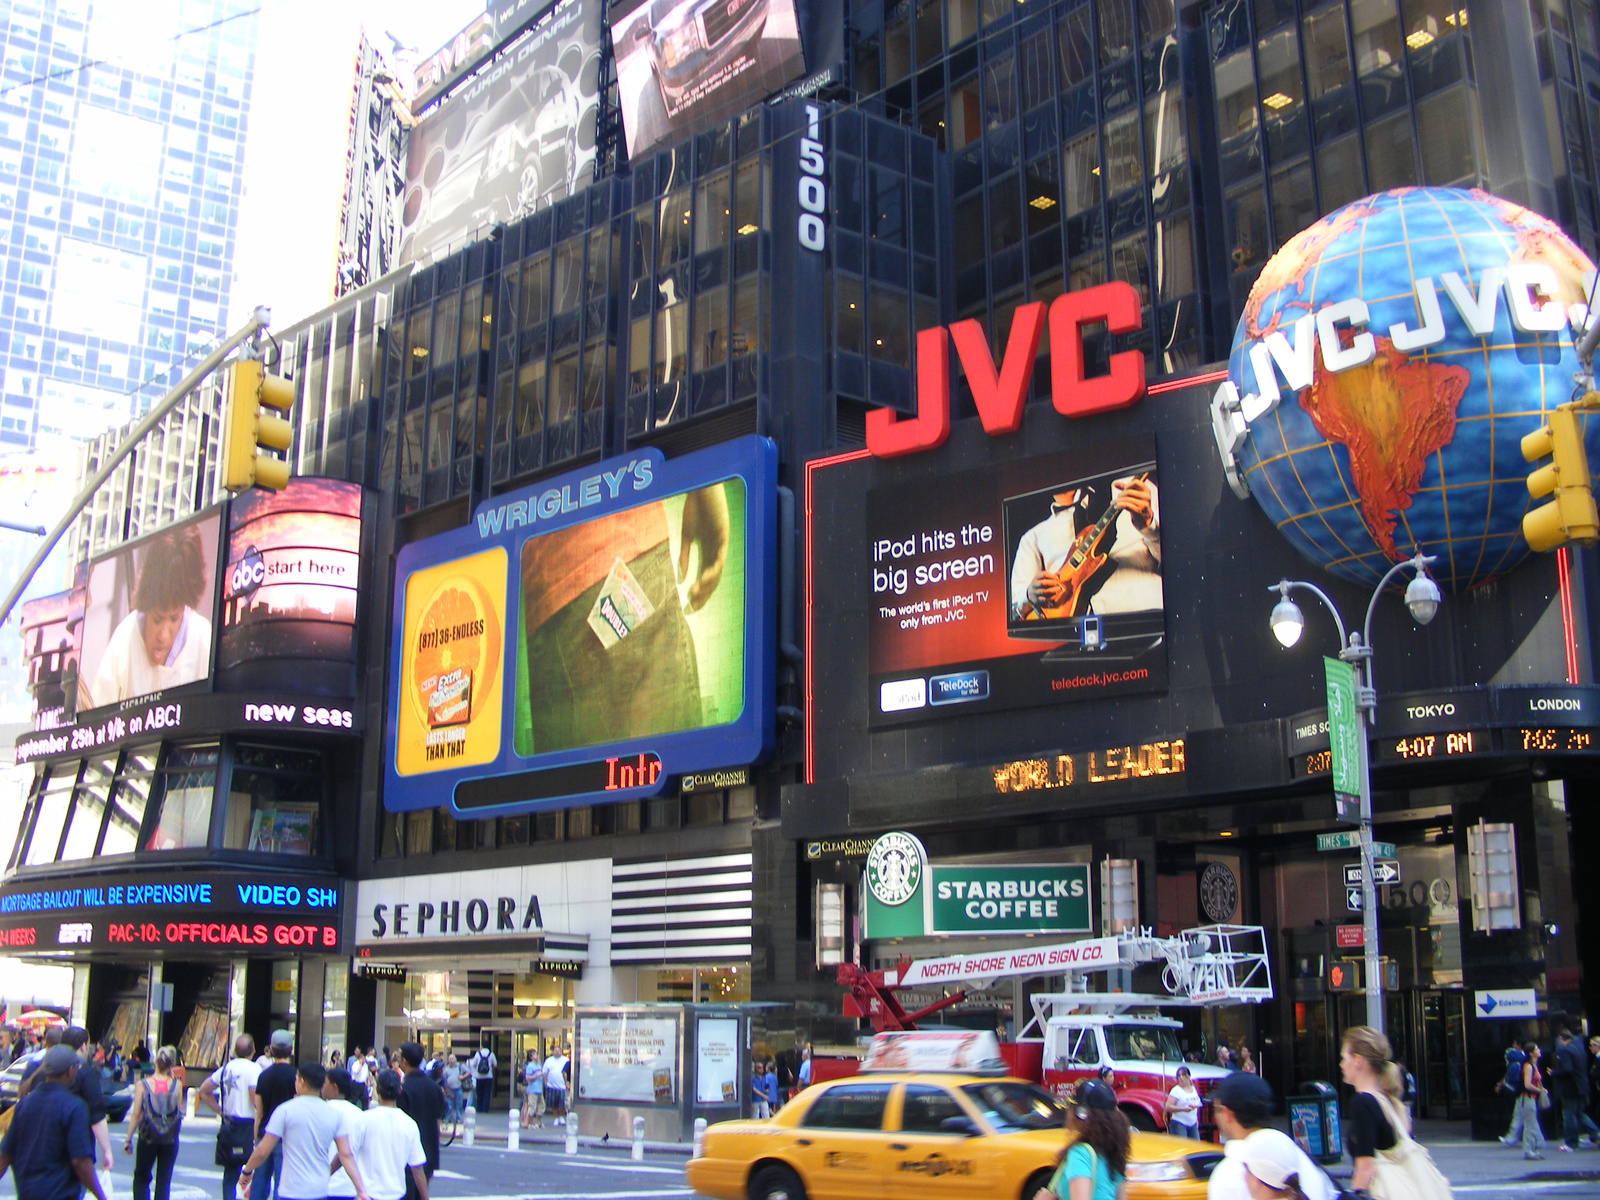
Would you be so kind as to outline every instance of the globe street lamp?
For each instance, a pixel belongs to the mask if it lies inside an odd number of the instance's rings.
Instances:
[[[1377,699],[1373,680],[1371,638],[1371,622],[1378,598],[1396,575],[1408,569],[1415,572],[1405,591],[1405,602],[1416,624],[1426,625],[1434,618],[1441,602],[1440,591],[1425,569],[1437,559],[1419,554],[1390,568],[1379,582],[1369,602],[1362,631],[1347,635],[1341,615],[1328,595],[1312,583],[1284,579],[1268,588],[1280,595],[1269,619],[1272,632],[1283,648],[1294,647],[1304,631],[1304,614],[1289,595],[1294,590],[1308,591],[1323,602],[1335,619],[1341,648],[1339,658],[1352,666],[1355,675],[1357,707],[1369,724],[1375,724]],[[1361,890],[1367,1014],[1367,1024],[1382,1032],[1385,1028],[1383,985],[1378,943],[1370,759],[1366,735],[1358,740],[1360,795],[1359,825],[1362,874]]]

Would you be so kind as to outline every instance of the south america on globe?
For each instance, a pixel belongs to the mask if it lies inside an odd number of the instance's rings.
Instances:
[[[1280,247],[1252,286],[1231,347],[1224,415],[1217,414],[1219,445],[1234,442],[1232,470],[1270,519],[1303,555],[1339,577],[1371,585],[1394,563],[1420,552],[1439,557],[1432,570],[1442,587],[1458,591],[1508,571],[1530,554],[1520,523],[1531,505],[1519,440],[1543,423],[1543,414],[1573,396],[1574,331],[1588,319],[1584,301],[1595,267],[1558,226],[1535,213],[1476,189],[1402,188],[1361,199],[1324,217]],[[1225,440],[1222,426],[1230,418],[1244,434]],[[1587,434],[1600,444],[1600,421]]]

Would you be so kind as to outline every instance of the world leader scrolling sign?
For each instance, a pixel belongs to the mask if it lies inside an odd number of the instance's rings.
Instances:
[[[1359,822],[1361,782],[1362,721],[1358,706],[1354,667],[1340,660],[1324,657],[1331,766],[1336,812],[1340,820]]]
[[[670,460],[653,448],[597,463],[485,501],[467,526],[407,545],[397,555],[384,807],[396,812],[437,806],[446,795],[455,814],[476,818],[656,795],[678,777],[763,759],[771,747],[775,628],[776,449],[766,438],[749,437]]]

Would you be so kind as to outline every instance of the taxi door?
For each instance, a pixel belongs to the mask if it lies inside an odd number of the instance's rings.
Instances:
[[[862,1081],[832,1085],[813,1100],[798,1125],[784,1134],[780,1153],[798,1168],[810,1200],[880,1200],[884,1181],[885,1145],[890,1136],[885,1130],[885,1118],[893,1084]]]
[[[968,1118],[968,1112],[946,1087],[935,1084],[905,1083],[897,1105],[892,1105],[888,1147],[886,1200],[995,1200],[995,1189],[1000,1173],[993,1139],[985,1135],[972,1136],[944,1130],[943,1123],[950,1118]]]

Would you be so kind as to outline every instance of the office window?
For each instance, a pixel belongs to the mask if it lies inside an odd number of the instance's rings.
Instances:
[[[1069,217],[1098,205],[1100,198],[1100,184],[1101,180],[1098,135],[1091,132],[1068,143],[1063,150],[1062,188],[1065,216]]]
[[[1219,135],[1225,142],[1237,136],[1253,132],[1257,125],[1254,84],[1249,51],[1245,49],[1218,62],[1214,68],[1218,129]]]
[[[978,32],[978,0],[947,0],[948,8],[948,45],[955,47]]]
[[[909,314],[906,301],[902,294],[872,287],[870,294],[869,334],[871,341],[869,352],[871,358],[901,366],[909,366]]]
[[[80,766],[78,761],[51,766],[43,787],[32,802],[31,833],[25,858],[26,865],[45,865],[55,861],[68,814]]]
[[[1181,88],[1170,87],[1147,100],[1145,106],[1145,138],[1149,175],[1153,178],[1182,168],[1187,161],[1186,124]]]
[[[983,121],[985,128],[994,129],[1015,119],[1017,112],[1015,81],[1015,61],[1013,56],[1008,54],[987,63],[982,72]]]
[[[911,27],[909,21],[902,19],[891,24],[884,31],[884,69],[886,85],[892,85],[907,77],[912,69],[911,40]]]
[[[1259,41],[1257,50],[1261,101],[1266,126],[1269,161],[1275,163],[1306,150],[1306,128],[1297,35],[1293,25],[1283,27]]]
[[[1091,14],[1089,4],[1084,5],[1060,18],[1056,25],[1061,83],[1063,91],[1093,77]]]
[[[1478,169],[1475,134],[1478,122],[1472,95],[1464,88],[1459,87],[1427,98],[1417,105],[1417,137],[1422,153],[1423,182],[1430,185],[1475,184]]]
[[[633,321],[630,329],[628,389],[632,393],[644,392],[648,387],[650,382],[651,359],[650,352],[650,318],[646,316]]]
[[[240,746],[237,750],[228,801],[224,846],[229,849],[281,854],[312,855],[320,853],[320,819],[326,770],[322,754],[279,747]]]
[[[1143,42],[1147,43],[1155,39],[1174,34],[1176,30],[1176,17],[1174,0],[1138,0],[1139,34]]]
[[[1368,126],[1365,137],[1369,178],[1372,192],[1417,184],[1412,127],[1408,112],[1403,110],[1381,121]]]
[[[1310,163],[1302,163],[1275,173],[1271,181],[1272,210],[1274,237],[1277,244],[1282,245],[1294,235],[1314,222],[1318,215],[1312,184]]]
[[[72,809],[60,855],[60,861],[71,861],[91,858],[98,852],[101,831],[116,765],[116,754],[87,759],[75,791]]]
[[[457,350],[458,319],[460,298],[458,293],[451,291],[436,301],[434,308],[434,318],[431,367],[441,367],[455,361]]]
[[[952,90],[950,94],[950,112],[948,130],[950,150],[959,150],[978,139],[982,132],[982,110],[977,79],[972,79]]]
[[[655,383],[661,384],[683,377],[687,368],[687,349],[689,305],[681,301],[661,309],[656,316],[655,341]]]
[[[918,69],[934,61],[942,52],[944,43],[943,30],[943,0],[921,0],[916,9],[916,60]]]
[[[149,796],[159,751],[158,744],[127,750],[111,798],[111,810],[100,851],[101,855],[132,853],[137,847],[137,841]]]
[[[685,189],[671,194],[661,201],[660,210],[658,252],[658,269],[664,270],[689,257],[691,253],[690,231],[691,209],[689,192]]]
[[[1359,137],[1352,135],[1318,148],[1317,157],[1318,179],[1322,212],[1330,212],[1366,194],[1363,179]]]
[[[1139,293],[1142,306],[1150,303],[1149,259],[1146,233],[1142,229],[1137,233],[1113,243],[1111,247],[1111,278],[1132,284]]]
[[[859,354],[865,354],[865,305],[863,285],[861,279],[842,274],[835,274],[837,345],[838,350]]]
[[[564,313],[580,307],[582,299],[583,269],[583,240],[572,239],[557,246],[554,252],[551,291],[552,312],[556,314]]]
[[[1100,66],[1105,67],[1117,62],[1131,52],[1135,43],[1130,0],[1098,0],[1095,6],[1098,26],[1098,46]]]
[[[549,254],[539,254],[525,262],[521,270],[519,326],[524,329],[544,322],[548,318]]]
[[[1114,196],[1128,188],[1141,185],[1145,177],[1140,149],[1140,114],[1136,108],[1105,122],[1105,177],[1108,195]]]
[[[730,175],[724,171],[696,186],[697,213],[694,230],[696,253],[702,253],[723,247],[727,244],[732,205]]]
[[[1226,231],[1230,257],[1235,275],[1251,273],[1265,261],[1270,247],[1267,229],[1264,196],[1260,185],[1251,185],[1230,194],[1225,200]]]
[[[1185,295],[1195,290],[1195,270],[1189,217],[1185,214],[1158,222],[1155,228],[1156,253],[1155,274],[1159,300],[1164,303]]]
[[[700,371],[722,365],[728,358],[728,293],[725,285],[703,290],[697,294],[694,303],[694,331],[695,353],[691,370]]]
[[[170,751],[157,777],[153,793],[159,795],[153,828],[143,847],[149,851],[202,848],[207,845],[219,754],[216,746],[175,748]]]

